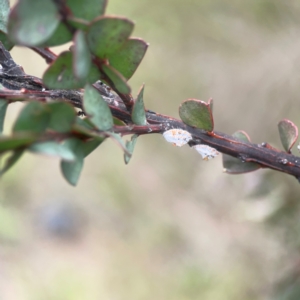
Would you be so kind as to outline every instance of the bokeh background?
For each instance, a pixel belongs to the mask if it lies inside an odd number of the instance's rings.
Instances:
[[[140,136],[131,163],[125,167],[122,151],[111,141],[107,141],[87,158],[78,186],[74,188],[67,184],[60,172],[58,159],[28,154],[0,180],[0,298],[6,300],[83,300],[128,300],[192,300],[196,299],[219,300],[252,300],[257,299],[300,300],[300,230],[299,183],[290,176],[266,170],[235,176],[223,174],[221,156],[208,163],[188,147],[177,148],[165,142],[161,135]],[[271,0],[110,0],[107,9],[108,14],[127,16],[135,21],[136,27],[133,36],[141,37],[151,44],[139,69],[130,81],[134,95],[145,82],[145,107],[178,118],[178,105],[187,98],[214,99],[215,129],[230,134],[239,129],[246,130],[254,143],[268,142],[277,147],[281,147],[277,130],[277,122],[285,117],[300,125],[299,111],[300,107],[300,2],[296,0],[275,1]],[[11,54],[28,74],[41,76],[46,67],[44,61],[34,53],[24,48],[14,48]],[[9,109],[4,131],[9,131],[22,104],[12,104]],[[61,47],[53,49],[59,53]]]

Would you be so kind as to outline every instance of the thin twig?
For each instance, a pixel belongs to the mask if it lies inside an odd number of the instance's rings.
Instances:
[[[142,126],[132,125],[130,112],[118,95],[113,94],[104,87],[96,83],[97,88],[109,106],[113,115],[124,122],[129,125],[123,127],[117,126],[114,127],[116,133],[127,134],[140,134],[162,133],[167,130],[174,128],[188,131],[192,135],[193,139],[189,143],[190,146],[202,143],[210,146],[216,149],[222,153],[230,155],[239,159],[244,162],[251,162],[259,164],[263,168],[267,168],[279,171],[293,176],[300,180],[300,157],[269,147],[267,143],[255,144],[248,142],[243,142],[227,134],[215,131],[211,133],[187,125],[177,119],[148,110],[146,110],[146,117],[148,125]],[[0,98],[5,99],[10,103],[30,98],[39,101],[45,101],[45,99],[49,99],[66,101],[78,108],[83,109],[82,100],[82,94],[80,91],[68,90],[48,90],[41,85],[41,80],[37,80],[35,77],[22,74],[13,74],[9,76],[3,70],[0,73],[0,82],[3,86],[7,85],[6,89],[0,89]],[[3,66],[1,51],[0,46],[0,62]],[[30,87],[30,90],[21,86]],[[11,85],[15,88],[10,90]],[[9,84],[6,83],[9,78]],[[15,86],[12,82],[16,82]]]

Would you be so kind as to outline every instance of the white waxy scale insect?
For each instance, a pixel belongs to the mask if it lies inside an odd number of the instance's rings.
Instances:
[[[207,161],[214,158],[219,155],[219,153],[216,149],[211,147],[207,145],[206,145],[198,144],[200,145],[196,145],[192,147],[202,156],[203,160],[205,160]]]
[[[192,137],[190,133],[184,130],[180,129],[171,129],[164,132],[163,135],[167,142],[169,142],[176,146],[178,146],[180,147],[186,144],[191,140],[192,140]]]

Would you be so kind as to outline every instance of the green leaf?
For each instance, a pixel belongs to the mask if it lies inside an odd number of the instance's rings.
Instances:
[[[72,185],[75,186],[77,183],[81,173],[83,167],[84,161],[84,154],[82,148],[82,141],[77,139],[70,139],[65,141],[65,147],[69,149],[75,154],[75,160],[70,162],[68,161],[62,160],[61,163],[61,168],[63,175],[68,182]]]
[[[12,49],[14,45],[10,40],[6,33],[0,30],[0,40],[4,46],[7,50],[11,50]]]
[[[0,176],[1,176],[11,168],[20,158],[24,152],[24,151],[25,150],[21,149],[13,152],[12,153],[6,160],[4,164],[5,165],[1,167],[0,172]]]
[[[95,20],[89,27],[87,35],[88,43],[93,54],[101,58],[107,58],[115,52],[119,50],[125,43],[133,30],[134,24],[133,22],[126,18],[106,16],[105,17],[101,17]]]
[[[107,3],[107,0],[84,0],[86,1],[78,0],[67,0],[66,3],[68,7],[71,11],[73,16],[77,18],[86,20],[90,21],[99,16],[103,14],[104,14]]]
[[[0,40],[4,46],[7,50],[11,50],[13,48],[14,44],[12,43],[7,35],[7,25],[8,17],[10,10],[9,1],[7,0],[0,0]]]
[[[72,129],[72,127],[75,122],[76,115],[73,106],[67,103],[63,102],[53,102],[55,103],[50,103],[47,105],[49,110],[50,110],[51,115],[50,116],[49,128],[57,132],[64,133],[70,132]]]
[[[96,149],[105,139],[105,137],[97,137],[85,142],[82,145],[82,149],[84,157],[86,157]]]
[[[85,37],[85,33],[83,31],[79,30],[75,33],[74,40],[74,45],[73,52],[74,50],[73,65],[73,70],[76,77],[81,80],[85,79],[87,77],[90,70],[91,64],[91,55],[88,48]]]
[[[179,115],[183,122],[188,125],[194,127],[206,130],[207,131],[212,132],[214,128],[214,123],[212,113],[210,106],[210,105],[203,101],[195,99],[188,99],[181,104],[179,108]]]
[[[0,30],[4,32],[5,33],[7,33],[7,25],[8,17],[10,10],[9,0],[0,0]]]
[[[128,153],[124,153],[124,158],[125,164],[128,164],[132,156],[133,151],[136,143],[137,141],[138,135],[134,134],[131,138],[131,140],[130,141],[126,141],[126,147],[127,149],[130,154],[130,156]]]
[[[103,71],[106,75],[112,82],[114,85],[114,87],[119,93],[124,94],[128,94],[132,91],[131,90],[129,86],[126,82],[126,80],[121,73],[120,73],[116,70],[110,66],[106,65],[102,65],[102,69]]]
[[[15,134],[11,136],[0,136],[0,153],[5,152],[9,150],[13,150],[22,147],[26,147],[33,143],[36,139],[37,138],[33,135]]]
[[[50,121],[50,115],[49,110],[48,110],[46,105],[39,102],[29,102],[23,109],[17,119],[14,125],[13,130],[15,132],[41,133],[45,131]]]
[[[239,140],[243,142],[251,142],[249,135],[244,131],[240,130],[236,132],[232,135],[232,136]]]
[[[114,125],[121,126],[125,126],[126,124],[126,123],[119,119],[115,117],[113,117],[113,119]]]
[[[5,117],[8,104],[8,102],[6,100],[2,99],[0,99],[0,134],[2,133],[4,124]]]
[[[59,24],[60,18],[57,8],[53,1],[47,0],[42,1],[32,0],[20,0],[12,10],[9,17],[8,26],[8,33],[13,42],[17,44],[28,46],[36,46],[46,41],[54,32]]]
[[[66,51],[61,53],[57,58],[48,68],[44,74],[43,79],[44,84],[49,88],[54,89],[74,89],[81,88],[87,83],[93,83],[99,79],[99,72],[95,66],[92,67],[87,78],[83,80],[80,80],[75,77],[73,73],[72,60],[73,62],[73,56],[71,52]]]
[[[132,118],[133,123],[139,125],[146,125],[147,123],[146,117],[144,104],[143,97],[144,89],[144,85],[141,87],[136,100],[134,103],[131,116]]]
[[[85,87],[84,96],[84,108],[86,113],[90,116],[90,120],[94,123],[97,128],[104,131],[109,130],[113,127],[113,119],[112,114],[107,104],[104,100],[100,94],[95,88],[90,85],[86,85]]]
[[[239,174],[254,171],[260,168],[260,165],[250,162],[244,162],[240,159],[233,157],[229,155],[224,154],[222,155],[223,159],[223,163],[224,171],[225,172],[229,174]],[[250,138],[249,138],[248,134],[243,131],[238,131],[233,134],[235,138],[243,142],[250,142]]]
[[[68,161],[73,161],[76,159],[75,155],[72,150],[63,143],[59,143],[54,141],[49,141],[45,142],[41,142],[33,144],[27,149],[32,152],[44,154],[52,156],[56,156]]]
[[[298,129],[296,125],[291,121],[286,119],[282,119],[278,124],[278,126],[281,142],[284,148],[287,152],[290,152],[291,149],[295,143],[298,137]]]
[[[122,74],[127,80],[132,77],[132,76],[138,67],[144,56],[148,47],[148,45],[144,40],[136,38],[128,39],[121,49],[117,52],[110,55],[109,60],[110,65]]]
[[[61,45],[71,41],[73,36],[68,27],[63,23],[61,21],[51,36],[44,42],[39,45],[41,47],[52,47]]]

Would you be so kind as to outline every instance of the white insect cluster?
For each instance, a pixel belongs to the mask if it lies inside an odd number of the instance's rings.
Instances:
[[[164,132],[163,135],[167,142],[169,142],[176,146],[180,147],[186,144],[191,140],[192,140],[192,137],[190,133],[184,130],[180,129],[171,129]]]
[[[198,144],[200,145],[196,145],[192,147],[202,156],[203,160],[207,160],[206,161],[214,158],[219,155],[219,153],[216,149],[211,147],[207,145],[206,145]]]
[[[186,144],[193,139],[190,133],[184,130],[180,129],[171,129],[164,132],[163,135],[166,141],[171,143],[175,146],[181,147],[182,146]],[[202,156],[203,160],[209,160],[219,155],[219,152],[215,149],[209,146],[200,144],[192,147],[193,148]]]

